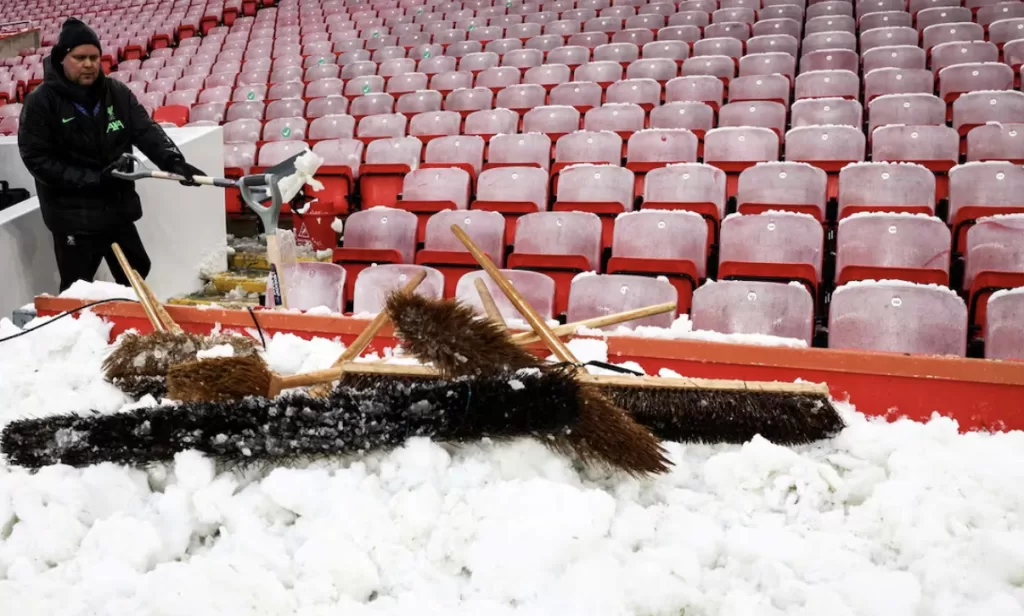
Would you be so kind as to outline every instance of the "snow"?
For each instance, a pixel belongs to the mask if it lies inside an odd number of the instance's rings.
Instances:
[[[684,340],[692,340],[733,344],[744,344],[762,346],[772,346],[796,348],[807,348],[806,340],[759,334],[728,334],[707,330],[694,330],[692,322],[685,313],[677,317],[670,328],[647,326],[639,326],[632,328],[621,325],[609,330],[580,327],[576,328],[576,335],[600,337],[625,335],[646,338]],[[800,283],[794,283],[798,286],[803,287]]]
[[[932,214],[904,212],[857,212],[847,216],[839,221],[839,227],[842,228],[843,224],[852,219],[873,218],[922,218],[930,220],[940,220]]]
[[[996,300],[1003,297],[1014,295],[1024,295],[1024,287],[1019,287],[1011,289],[1002,289],[995,292],[989,297],[989,302]]]
[[[848,282],[836,288],[833,293],[833,296],[851,288],[862,286],[910,287],[923,288],[930,288],[943,291],[951,294],[958,298],[961,298],[955,291],[946,286],[932,283],[924,284],[892,279],[886,279],[882,280],[861,280]]]
[[[768,210],[755,214],[743,214],[739,212],[734,212],[727,215],[722,221],[723,223],[728,220],[739,217],[764,216],[770,215],[780,217],[784,216],[789,217],[803,217],[818,221],[814,216],[803,212],[798,212],[783,210]]]
[[[344,223],[343,219],[339,218],[335,218],[331,223],[331,227],[337,234],[342,235],[344,227]]]
[[[691,217],[703,221],[703,217],[701,214],[687,210],[655,210],[650,209],[646,210],[638,210],[620,213],[616,215],[616,221],[631,216],[651,216],[656,212],[661,215],[669,217]]]
[[[132,288],[115,283],[103,281],[88,282],[83,280],[78,280],[71,284],[69,288],[58,295],[63,298],[72,298],[90,301],[95,301],[111,299],[120,299],[139,300]]]
[[[224,472],[201,454],[183,451],[172,463],[135,470],[108,464],[82,469],[54,466],[32,473],[0,463],[0,605],[17,614],[375,615],[436,614],[505,616],[558,614],[730,616],[1022,615],[1024,606],[1024,433],[959,433],[955,421],[936,417],[927,422],[869,420],[845,403],[838,404],[849,426],[833,440],[789,449],[757,438],[741,446],[665,444],[674,468],[664,476],[642,479],[582,468],[531,439],[450,447],[415,438],[393,451],[334,461]],[[101,378],[101,361],[109,349],[110,326],[88,311],[6,343],[0,356],[0,425],[15,418],[89,409],[116,413],[129,400]],[[289,372],[327,367],[342,349],[338,342],[279,334],[269,340],[268,358],[274,369]],[[581,360],[608,359],[604,341],[579,339],[568,343]],[[0,337],[17,332],[8,320],[0,320]]]

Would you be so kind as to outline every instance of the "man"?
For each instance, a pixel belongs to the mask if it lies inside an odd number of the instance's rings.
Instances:
[[[133,183],[111,176],[122,154],[131,152],[134,145],[162,170],[186,177],[182,184],[191,185],[193,176],[206,174],[186,162],[184,156],[123,83],[104,76],[100,62],[102,49],[96,33],[80,20],[71,17],[64,23],[57,43],[44,63],[44,82],[26,98],[21,114],[18,138],[21,159],[35,179],[43,219],[54,238],[55,255],[60,275],[60,291],[66,290],[76,280],[92,281],[103,258],[119,284],[129,284],[110,247],[118,242],[132,267],[145,278],[150,270],[150,261],[134,223],[142,217],[141,203]]]

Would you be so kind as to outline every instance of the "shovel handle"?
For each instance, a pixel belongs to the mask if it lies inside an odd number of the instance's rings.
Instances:
[[[123,154],[121,160],[131,162],[133,171],[128,172],[115,169],[110,172],[113,177],[128,181],[135,181],[143,179],[157,179],[181,182],[188,180],[183,176],[155,169],[149,167],[137,156],[130,153]],[[206,176],[193,176],[192,182],[199,185],[206,185],[224,188],[231,188],[236,186],[237,182],[229,179]]]

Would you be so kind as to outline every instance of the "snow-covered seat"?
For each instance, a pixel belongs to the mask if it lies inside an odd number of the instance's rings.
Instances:
[[[344,313],[345,303],[346,270],[341,266],[334,263],[301,261],[283,268],[282,275],[288,307],[304,311],[319,307],[326,307],[334,312]],[[274,296],[269,279],[266,290],[268,307],[275,308]]]
[[[815,217],[802,213],[779,211],[770,211],[765,213],[745,215],[731,215],[722,220],[719,256],[719,279],[764,279],[801,282],[816,294],[817,285],[821,281],[824,246],[824,230],[821,224]]]
[[[985,348],[985,357],[990,359],[1013,360],[1024,360],[1024,286],[1011,291],[1004,290],[993,294],[988,303],[988,314],[984,330]]]
[[[988,297],[997,290],[1024,286],[1024,213],[980,218],[974,225],[969,228],[966,235],[964,288],[968,293],[972,324],[983,325],[986,321],[986,306]]]
[[[610,274],[578,276],[572,282],[569,294],[566,318],[568,322],[572,322],[649,306],[655,304],[678,301],[676,288],[667,281],[643,276]],[[614,327],[621,326],[631,328],[642,326],[670,327],[677,314],[675,310],[670,312],[625,322]]]
[[[933,216],[904,213],[883,213],[865,212],[844,218],[838,225],[835,282],[840,285],[854,280],[891,279],[946,285],[949,280],[951,234],[944,222]]]
[[[847,166],[840,171],[838,201],[839,207],[838,216],[840,220],[856,212],[913,212],[931,215],[935,213],[936,197],[936,179],[934,174],[923,165],[882,162],[865,162]]]
[[[500,267],[504,265],[504,247],[505,221],[500,213],[482,210],[472,210],[466,211],[451,210],[434,213],[430,216],[426,224],[424,238],[424,248],[416,254],[416,263],[433,267],[445,276],[445,297],[455,296],[457,281],[467,272],[478,269],[479,266],[459,239],[452,233],[451,226],[456,225],[462,228],[491,260]]]
[[[971,129],[967,134],[967,161],[983,161],[998,160],[1012,162],[1016,164],[1024,164],[1024,122],[1020,123],[996,124],[981,125]]]
[[[691,318],[694,330],[706,330],[727,334],[744,334],[767,335],[799,339],[811,345],[814,321],[814,297],[801,285],[761,281],[708,281],[694,292]]]
[[[542,273],[524,270],[501,269],[503,274],[542,318],[549,319],[554,317],[555,282],[552,278]],[[525,317],[516,309],[486,272],[482,271],[474,271],[463,275],[458,281],[455,294],[456,299],[474,308],[481,314],[486,314],[481,298],[474,283],[478,279],[483,280],[504,320],[516,319],[525,321]]]
[[[862,281],[839,286],[832,294],[829,319],[829,348],[887,352],[922,355],[948,355],[964,357],[966,353],[968,322],[967,306],[955,292],[945,287],[898,281]]]
[[[403,287],[408,283],[409,278],[421,270],[426,270],[427,276],[416,290],[417,294],[434,299],[442,299],[445,278],[441,272],[433,268],[410,264],[381,264],[371,266],[360,271],[354,285],[353,310],[354,314],[367,313],[375,314],[381,311],[390,293]]]
[[[952,225],[954,237],[954,252],[960,252],[963,248],[967,229],[974,220],[986,216],[1024,213],[1024,167],[1003,161],[984,162],[967,163],[953,167],[949,174],[949,221]]]
[[[736,198],[739,212],[743,214],[756,214],[771,210],[781,210],[807,213],[822,221],[825,219],[825,211],[827,187],[827,174],[821,169],[805,163],[785,162],[758,163],[740,173]]]

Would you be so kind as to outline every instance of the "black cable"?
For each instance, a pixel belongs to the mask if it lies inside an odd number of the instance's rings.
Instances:
[[[262,328],[258,321],[254,311],[251,306],[247,306],[247,309],[250,314],[253,321],[256,326],[264,351],[267,349],[265,340]]]
[[[26,329],[16,334],[4,338],[0,338],[0,343],[5,342],[36,331],[44,327],[57,321],[62,318],[97,305],[113,302],[127,302],[138,303],[138,300],[134,300],[126,298],[114,298],[95,301],[75,308],[60,314],[45,322],[30,329]]]

